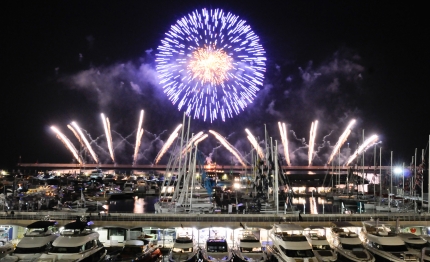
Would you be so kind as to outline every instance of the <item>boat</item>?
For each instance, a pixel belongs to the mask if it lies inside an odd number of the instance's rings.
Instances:
[[[416,252],[410,251],[407,247],[405,243],[395,232],[394,227],[387,224],[382,224],[377,220],[375,221],[366,221],[362,222],[363,226],[363,230],[361,232],[361,239],[365,242],[364,246],[367,250],[371,252],[377,261],[393,261],[397,262],[402,261],[419,261],[419,258],[416,254]]]
[[[292,223],[286,224],[275,224],[269,232],[269,238],[272,242],[272,245],[267,247],[267,251],[269,255],[270,260],[274,262],[282,261],[283,262],[290,262],[301,261],[316,262],[318,261],[313,252],[310,244],[307,239],[303,234],[304,229],[300,226]]]
[[[369,251],[365,249],[361,240],[358,235],[361,230],[361,228],[350,223],[342,221],[343,222],[332,222],[332,226],[327,230],[327,238],[332,248],[337,252],[338,256],[342,261],[359,262],[375,262],[375,258]]]
[[[169,261],[176,261],[174,262],[183,261],[195,261],[199,253],[199,248],[196,241],[197,235],[194,234],[195,229],[188,227],[181,227],[176,230],[176,237],[172,248],[169,253]]]
[[[135,186],[136,184],[132,181],[129,180],[124,183],[123,192],[126,194],[133,194],[135,190]]]
[[[161,261],[162,257],[162,253],[158,247],[153,245],[145,245],[143,241],[139,240],[126,240],[124,244],[123,248],[117,253],[113,255],[108,255],[106,261],[121,261],[126,262],[124,261],[131,262],[156,262]]]
[[[17,258],[21,261],[30,261],[37,260],[42,254],[47,252],[51,247],[51,243],[60,236],[55,232],[56,221],[37,221],[29,225],[28,225],[23,237],[18,243],[15,249],[11,255],[12,256]]]
[[[408,248],[412,250],[416,251],[417,256],[421,258],[421,261],[430,262],[430,254],[427,252],[423,252],[422,254],[422,250],[425,248],[430,248],[430,243],[428,243],[426,239],[423,238],[412,233],[398,233],[398,235],[405,243]]]
[[[93,223],[88,218],[82,217],[77,217],[76,221],[66,224],[63,231],[61,232],[59,237],[54,240],[52,247],[47,254],[42,254],[39,261],[47,261],[54,262],[59,261],[63,262],[72,261],[78,262],[79,261],[92,261],[90,262],[100,261],[106,257],[107,250],[99,240],[99,233],[92,230],[91,226]]]
[[[328,241],[326,236],[326,232],[325,228],[321,227],[314,227],[313,226],[304,229],[304,234],[307,238],[311,245],[314,253],[316,257],[319,262],[332,262],[337,261],[337,255],[330,245]]]
[[[212,262],[229,261],[233,258],[233,254],[232,251],[229,246],[225,237],[222,237],[217,235],[217,231],[212,230],[214,234],[208,238],[205,242],[205,246],[204,247],[201,251],[201,255],[204,261]]]
[[[104,179],[105,176],[101,169],[96,169],[92,171],[89,176],[90,178],[90,180],[100,180],[100,181]]]
[[[262,244],[260,241],[260,229],[256,228],[249,228],[243,225],[243,229],[239,231],[239,240],[236,247],[234,251],[235,257],[243,261],[253,262],[262,261],[268,261],[267,253],[263,252]]]

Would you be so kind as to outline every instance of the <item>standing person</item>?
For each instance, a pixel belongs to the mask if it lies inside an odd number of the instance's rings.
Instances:
[[[14,217],[14,211],[12,209],[11,214],[11,216]]]

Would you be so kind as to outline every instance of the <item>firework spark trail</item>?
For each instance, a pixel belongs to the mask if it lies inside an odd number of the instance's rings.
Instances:
[[[266,158],[265,157],[263,152],[257,141],[250,131],[247,129],[245,129],[245,130],[248,135],[247,137],[250,142],[256,151],[259,156],[262,160]]]
[[[112,161],[115,162],[114,156],[113,152],[112,139],[110,128],[110,124],[108,118],[104,116],[103,112],[101,115],[105,132],[108,146],[109,151]]]
[[[142,125],[144,112],[145,111],[141,110],[140,119],[139,117],[139,122],[136,135],[136,140],[134,153],[133,160],[133,165],[135,165],[137,160],[137,155],[140,147],[141,141],[141,139],[143,135],[144,129],[143,131]]]
[[[82,164],[82,161],[78,154],[78,152],[77,150],[67,137],[58,130],[55,126],[51,126],[51,129],[56,133],[58,138],[62,141],[64,145],[68,148],[79,163]]]
[[[369,147],[373,145],[373,144],[377,142],[378,138],[378,136],[377,135],[373,135],[366,140],[364,142],[354,153],[354,154],[350,156],[350,157],[344,166],[348,166],[354,159]]]
[[[77,132],[71,125],[67,125],[67,126],[73,133],[78,140],[81,146],[84,147],[84,144]]]
[[[310,133],[309,147],[308,156],[308,165],[311,166],[314,152],[314,148],[315,142],[316,133],[318,122],[319,121],[314,121],[316,122],[312,122]]]
[[[330,156],[328,161],[327,164],[330,164],[334,157],[338,152],[339,150],[346,141],[351,132],[351,129],[354,124],[355,124],[356,120],[354,119],[350,121],[347,127],[343,133],[342,133],[334,147],[333,151]]]
[[[198,139],[195,140],[195,144],[196,146],[202,141],[208,137],[208,134],[204,134],[203,136]]]
[[[189,151],[189,150],[193,145],[194,142],[203,135],[203,131],[202,131],[198,133],[191,138],[185,147],[182,152],[182,154],[184,154]]]
[[[285,123],[282,123],[278,122],[279,130],[280,130],[282,145],[283,143],[284,153],[285,159],[288,166],[291,166],[288,149],[288,145],[287,132]]]
[[[71,124],[77,132],[81,138],[85,145],[87,149],[90,153],[96,163],[98,163],[98,159],[90,144],[81,130],[81,129],[76,122],[73,121]]]
[[[179,134],[178,132],[179,130],[182,126],[182,124],[178,125],[171,135],[169,137],[157,155],[154,162],[156,165],[158,162],[167,150],[171,145],[176,138],[177,138]]]
[[[159,75],[160,81],[165,93],[172,102],[178,105],[179,110],[183,109],[188,115],[192,115],[196,118],[210,119],[211,122],[220,117],[224,122],[226,117],[230,118],[244,110],[248,104],[252,103],[263,82],[266,64],[265,51],[259,42],[259,38],[243,20],[231,13],[226,13],[220,9],[205,9],[195,11],[177,21],[165,35],[157,49],[156,60],[156,69]]]
[[[224,146],[224,147],[232,153],[238,160],[243,166],[247,166],[246,165],[244,161],[243,158],[236,148],[235,148],[223,137],[218,133],[212,130],[209,130],[209,132],[213,134]]]

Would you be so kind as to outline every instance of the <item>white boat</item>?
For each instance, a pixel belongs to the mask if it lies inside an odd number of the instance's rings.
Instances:
[[[211,236],[206,240],[204,248],[201,250],[201,254],[203,258],[204,261],[213,262],[218,262],[223,261],[227,262],[231,260],[233,258],[233,254],[227,242],[226,238],[222,237],[218,237],[215,231],[215,236]]]
[[[416,251],[417,256],[421,258],[421,262],[422,261],[430,262],[430,254],[426,253],[427,252],[422,253],[423,248],[428,248],[430,247],[430,243],[427,242],[427,240],[421,237],[411,233],[398,233],[398,235],[405,243],[408,248],[412,250]]]
[[[271,261],[276,262],[280,261],[285,262],[305,261],[310,262],[317,262],[317,259],[314,254],[311,246],[307,239],[303,234],[304,229],[299,225],[288,223],[290,224],[275,224],[269,232],[269,238],[272,242],[272,246],[269,246],[267,249]]]
[[[268,260],[267,254],[263,251],[262,244],[259,237],[260,229],[256,228],[250,228],[246,227],[239,231],[239,241],[234,251],[236,257],[243,261],[253,262],[264,261]]]
[[[189,261],[191,260],[195,261],[199,253],[199,248],[196,241],[197,235],[195,235],[195,229],[187,227],[183,228],[181,227],[176,230],[176,237],[172,248],[169,254],[169,261],[181,262],[185,261]]]
[[[405,243],[395,232],[394,227],[386,224],[382,224],[377,221],[363,221],[362,240],[365,242],[364,247],[374,255],[377,261],[393,261],[397,262],[404,261],[414,261],[418,262],[419,258],[416,256],[416,252],[410,251],[407,247]]]
[[[132,194],[134,193],[136,184],[132,181],[128,181],[124,183],[123,192],[126,194]]]
[[[337,261],[337,255],[331,247],[328,241],[326,236],[326,232],[325,228],[321,227],[310,227],[304,229],[304,233],[306,236],[312,247],[314,253],[316,257],[319,262],[332,262]]]
[[[157,246],[151,245],[145,245],[143,241],[139,240],[128,240],[124,242],[122,250],[118,253],[114,255],[107,255],[107,261],[140,262],[140,261],[151,262],[156,262],[161,261],[162,257],[161,250]]]
[[[58,238],[55,239],[48,254],[43,254],[38,261],[47,261],[54,262],[59,261],[63,262],[76,261],[74,262],[83,261],[100,261],[105,258],[107,251],[103,245],[99,240],[99,233],[92,230],[90,226],[93,223],[85,218],[77,217],[76,221],[65,225],[63,230]]]
[[[91,178],[89,179],[98,180],[103,180],[105,176],[101,169],[96,169],[91,172],[89,177]]]
[[[361,240],[357,234],[361,231],[361,227],[355,226],[348,222],[332,222],[333,226],[328,229],[327,234],[327,239],[332,247],[336,251],[338,255],[343,261],[360,262],[375,262],[375,258],[369,251],[365,249]]]
[[[17,257],[21,261],[33,261],[38,259],[42,254],[47,252],[51,247],[52,242],[59,237],[54,228],[57,223],[56,221],[37,221],[29,225],[28,225],[25,233],[23,237],[18,243],[14,251],[13,252],[12,256]]]

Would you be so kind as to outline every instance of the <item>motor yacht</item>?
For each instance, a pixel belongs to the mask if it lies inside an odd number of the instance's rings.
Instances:
[[[48,254],[44,254],[40,257],[39,262],[46,261],[54,262],[59,261],[63,262],[80,261],[89,261],[93,262],[100,261],[105,258],[107,252],[104,246],[99,240],[99,234],[91,229],[92,222],[87,218],[81,217],[77,217],[75,222],[68,223],[64,226],[64,230],[61,232],[59,237],[54,240],[52,247]]]
[[[338,255],[338,256],[342,261],[361,262],[375,262],[375,258],[369,251],[365,249],[361,240],[358,234],[361,230],[361,227],[356,226],[348,222],[332,222],[332,226],[327,230],[327,239],[331,246],[335,251]]]
[[[235,257],[243,261],[253,262],[262,261],[267,261],[268,259],[267,254],[263,251],[262,244],[260,241],[260,229],[256,228],[251,228],[245,227],[239,231],[239,235],[238,240],[239,240],[234,251]]]
[[[306,237],[303,233],[304,229],[300,226],[292,223],[286,224],[275,224],[269,232],[269,240],[272,241],[272,245],[267,247],[268,255],[273,262],[283,261],[281,262],[292,262],[299,261],[316,262],[318,261],[313,252],[311,246]]]
[[[6,257],[6,256],[14,251],[14,246],[12,242],[5,242],[4,244],[0,244],[0,261],[2,261],[2,258]],[[18,259],[19,258],[15,259],[18,260]]]
[[[337,261],[337,255],[330,245],[328,241],[326,236],[326,232],[325,228],[321,227],[309,227],[304,229],[304,234],[307,238],[311,245],[314,253],[316,257],[319,262],[332,262]]]
[[[170,251],[169,256],[169,261],[195,261],[199,253],[199,248],[196,241],[197,235],[195,229],[187,227],[181,227],[176,230],[176,237],[174,241],[173,247]]]
[[[57,223],[56,221],[37,221],[27,226],[26,231],[22,239],[18,243],[16,247],[11,256],[17,257],[21,261],[33,261],[39,258],[42,254],[46,253],[50,249],[52,244],[59,236],[57,232],[55,227]]]
[[[377,261],[419,261],[419,257],[417,256],[415,252],[408,249],[405,243],[395,232],[394,227],[387,224],[382,224],[378,220],[374,221],[363,221],[363,229],[361,232],[361,239],[365,242],[364,246],[367,250],[371,252]]]
[[[162,254],[159,248],[156,246],[148,244],[149,245],[145,245],[143,241],[139,240],[126,240],[123,247],[118,253],[109,256],[105,261],[140,262],[157,262],[162,260]]]
[[[430,243],[428,243],[426,239],[423,238],[412,233],[398,233],[398,235],[405,243],[407,247],[411,250],[412,250],[416,251],[417,255],[417,256],[421,258],[421,261],[430,262],[430,254],[427,252],[423,252],[421,251],[425,248],[430,248]]]
[[[225,262],[229,261],[233,258],[233,254],[232,251],[229,246],[225,237],[221,237],[217,236],[217,232],[214,232],[214,236],[208,236],[210,237],[206,240],[204,248],[201,251],[201,257],[202,255],[204,261],[215,262],[225,261]]]

